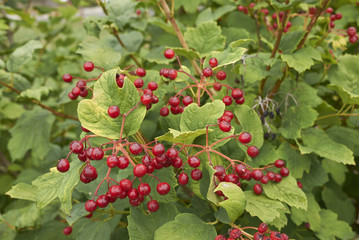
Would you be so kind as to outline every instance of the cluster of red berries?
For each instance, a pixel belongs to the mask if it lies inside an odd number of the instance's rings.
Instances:
[[[68,93],[68,97],[72,100],[74,100],[78,98],[78,96],[85,97],[87,97],[88,93],[87,86],[86,87],[87,83],[86,80],[79,80],[76,84],[76,85],[72,90],[72,91]],[[92,72],[95,67],[93,63],[91,62],[86,62],[83,66],[84,70],[88,72]],[[75,78],[70,74],[66,73],[62,77],[65,82],[73,82],[71,81]]]
[[[231,182],[241,187],[240,179],[248,181],[254,179],[257,183],[253,186],[253,190],[255,194],[260,195],[263,191],[262,187],[258,182],[263,184],[267,184],[270,180],[271,181],[278,183],[282,181],[282,177],[287,177],[289,174],[289,170],[285,166],[285,162],[279,159],[275,161],[274,166],[280,169],[279,173],[274,173],[273,171],[269,171],[266,169],[273,167],[273,165],[269,165],[265,169],[267,172],[265,176],[262,169],[253,169],[252,171],[245,166],[247,165],[242,164],[238,164],[234,166],[235,173],[226,174],[226,170],[222,165],[218,165],[213,168],[217,171],[214,174],[219,182]],[[215,193],[220,196],[223,196],[223,194],[220,190]]]
[[[247,15],[249,13],[249,9],[253,9],[255,7],[255,3],[251,3],[247,6],[239,5],[237,8],[238,11],[242,12]],[[260,11],[265,14],[263,15],[267,15],[269,13],[267,9],[264,9],[267,11]]]
[[[342,15],[341,13],[337,13],[333,14],[334,11],[333,8],[330,7],[325,10],[325,13],[330,14],[331,14],[330,16],[330,20],[329,27],[334,29],[335,25],[334,21],[342,19]],[[309,12],[314,15],[316,13],[317,9],[314,7],[313,7],[309,9]]]
[[[347,29],[347,33],[349,37],[349,42],[353,44],[357,42],[359,38],[357,34],[356,36],[357,31],[355,27],[350,27]]]
[[[188,96],[182,96],[182,106],[181,104],[180,106],[181,102],[180,98],[176,96],[170,97],[168,101],[168,105],[171,105],[170,110],[169,110],[167,106],[162,107],[160,110],[160,115],[164,117],[169,115],[169,113],[171,110],[171,113],[175,115],[183,113],[184,108],[190,104],[193,103],[193,99],[191,96],[187,95]]]
[[[215,239],[216,240],[234,240],[238,239],[242,236],[242,232],[241,229],[237,228],[230,228],[228,231],[227,236],[228,234],[229,238],[226,238],[225,235],[217,235]]]
[[[272,14],[272,18],[273,22],[272,25],[273,29],[277,29],[278,27],[277,18],[279,18],[279,22],[281,23],[283,19],[284,15],[284,12],[279,12],[278,14],[274,13]],[[293,24],[289,21],[287,21],[286,25],[283,31],[284,33],[288,32],[292,25]]]

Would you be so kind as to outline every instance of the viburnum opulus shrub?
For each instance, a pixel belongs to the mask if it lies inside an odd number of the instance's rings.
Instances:
[[[354,239],[357,228],[358,172],[355,167],[359,146],[359,94],[358,18],[359,5],[353,1],[306,0],[270,1],[198,0],[150,1],[111,0],[97,1],[105,17],[92,16],[82,19],[76,15],[78,8],[85,5],[85,1],[70,1],[59,9],[6,2],[2,10],[4,21],[0,21],[1,50],[3,54],[0,61],[0,118],[2,123],[0,153],[2,168],[0,190],[8,196],[0,196],[0,239],[113,239],[154,240],[170,239],[219,240]],[[24,21],[20,23],[9,16],[15,14]],[[31,16],[46,14],[46,21]]]

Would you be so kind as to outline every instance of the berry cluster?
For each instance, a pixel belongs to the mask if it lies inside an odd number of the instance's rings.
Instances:
[[[356,36],[357,31],[355,27],[350,27],[347,29],[347,33],[349,37],[349,42],[353,44],[357,42],[359,38],[357,34]]]

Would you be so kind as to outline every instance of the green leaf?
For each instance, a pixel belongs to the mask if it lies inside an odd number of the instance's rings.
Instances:
[[[287,112],[284,116],[282,122],[282,126],[280,130],[282,135],[286,138],[293,139],[299,138],[301,137],[300,133],[301,129],[307,128],[313,125],[315,120],[318,116],[318,113],[313,109],[309,106],[305,105],[300,105],[298,106],[293,106],[289,108]]]
[[[270,224],[277,218],[279,218],[281,213],[286,214],[284,213],[289,213],[285,205],[278,201],[270,199],[262,194],[263,195],[257,195],[252,192],[254,191],[245,191],[244,193],[246,198],[246,202],[247,202],[245,209],[252,217],[256,216],[263,222]]]
[[[314,63],[313,59],[318,61],[322,61],[321,55],[320,55],[319,51],[309,46],[298,50],[292,54],[282,54],[281,56],[283,60],[283,61],[287,62],[288,66],[294,68],[297,72],[301,73],[311,68],[310,67],[315,64]]]
[[[78,220],[83,217],[89,214],[86,210],[85,207],[85,203],[78,203],[74,204],[69,215],[68,214],[65,218],[69,226],[70,225],[71,225]]]
[[[289,54],[293,52],[297,47],[297,46],[300,42],[304,36],[306,32],[304,30],[300,29],[299,30],[291,31],[283,35],[281,42],[280,40],[279,49],[285,54]]]
[[[312,128],[310,128],[303,131],[302,132],[303,145],[298,143],[298,145],[302,154],[305,154],[313,152],[317,154],[322,157],[341,163],[355,165],[353,154],[351,150],[344,145],[335,142],[331,139],[328,136],[323,130]]]
[[[221,50],[225,47],[225,37],[221,33],[221,29],[216,22],[206,22],[198,25],[197,28],[188,28],[186,32],[184,33],[184,37],[190,47],[193,48],[200,53],[201,58],[206,55],[212,51]]]
[[[329,180],[328,175],[324,168],[320,165],[319,161],[314,157],[314,159],[312,159],[309,173],[304,173],[302,178],[301,181],[305,189],[309,189],[310,190],[314,187],[319,186],[323,186]]]
[[[5,71],[0,69],[0,80],[12,86],[16,89],[20,91],[23,91],[31,87],[31,85],[30,83],[26,78],[19,74],[11,73]]]
[[[39,87],[35,88],[37,89],[28,89],[20,93],[19,98],[31,99],[35,99],[40,101],[42,96],[48,96],[50,89],[48,87],[43,86]]]
[[[51,168],[49,173],[47,173],[39,177],[31,183],[38,189],[37,200],[37,207],[42,208],[46,206],[56,198],[58,197],[60,199],[61,205],[64,210],[66,214],[69,214],[72,207],[72,192],[74,188],[77,184],[79,180],[79,172],[81,167],[84,166],[82,162],[77,161],[71,163],[70,168],[68,172],[64,173],[59,172],[56,168]]]
[[[305,172],[309,173],[311,164],[311,160],[308,156],[304,155],[301,155],[300,152],[291,147],[289,143],[287,142],[286,142],[280,145],[280,146],[277,150],[277,158],[281,159],[286,161],[286,167],[290,170],[290,174],[295,178],[302,178],[304,172]],[[269,163],[271,162],[267,162],[267,164]]]
[[[199,3],[204,3],[207,1],[205,0],[182,0],[180,1],[176,1],[174,2],[176,11],[178,8],[183,7],[185,11],[189,13],[193,13],[197,11]]]
[[[302,225],[300,224],[305,223],[309,222],[310,224],[310,229],[315,231],[320,229],[320,224],[321,218],[319,213],[321,209],[319,205],[315,199],[313,194],[311,193],[307,193],[306,196],[307,196],[308,204],[308,209],[306,210],[293,207],[291,209],[291,218],[293,222],[297,225]]]
[[[126,50],[130,52],[137,52],[140,47],[144,39],[143,35],[140,32],[136,31],[132,31],[125,33],[121,34],[121,38],[123,42],[126,47]]]
[[[247,49],[240,47],[234,47],[240,40],[237,41],[232,43],[228,48],[223,51],[219,52],[211,52],[206,58],[204,62],[204,67],[209,67],[209,59],[213,58],[217,58],[218,62],[218,66],[212,69],[214,70],[222,67],[228,65],[233,64],[241,60],[244,54],[247,50]]]
[[[37,187],[30,184],[24,183],[19,183],[15,185],[14,185],[6,194],[10,196],[12,198],[28,200],[32,201],[36,201],[37,197],[37,191],[38,191]]]
[[[79,240],[96,240],[100,239],[105,240],[110,240],[112,230],[110,225],[108,222],[100,221],[91,221],[82,225],[77,234],[76,239]]]
[[[111,118],[107,112],[109,106],[114,105],[119,106],[121,113],[126,114],[137,105],[140,100],[139,93],[131,81],[126,78],[123,88],[119,88],[116,83],[116,74],[117,70],[113,70],[103,73],[99,80],[95,83],[93,97],[92,99],[86,99],[81,101],[78,106],[78,115],[82,126],[88,129],[97,135],[113,139],[118,139],[120,135],[123,116],[120,116],[115,119]],[[146,109],[143,105],[139,105],[136,109],[129,113],[126,118],[123,133],[123,137],[134,134],[138,131],[146,113]]]
[[[225,106],[223,102],[219,100],[215,100],[211,103],[208,103],[203,106],[199,107],[197,104],[193,103],[186,107],[183,112],[181,117],[180,126],[181,131],[195,131],[199,129],[204,129],[207,125],[216,124],[218,118],[222,116],[223,112],[224,112]]]
[[[173,129],[170,128],[169,130],[170,131],[165,134],[155,138],[159,141],[165,141],[175,143],[180,143],[189,144],[193,143],[194,139],[198,137],[199,136],[206,134],[206,130],[204,129],[200,129],[193,131],[185,131],[183,132]],[[211,131],[210,128],[209,131]]]
[[[127,217],[128,221],[128,229],[129,235],[131,239],[142,240],[154,239],[154,235],[156,230],[163,225],[171,221],[173,221],[178,213],[177,209],[173,203],[169,204],[160,204],[160,209],[156,212],[145,215],[141,207],[131,207],[131,214]]]
[[[218,8],[212,13],[211,7],[201,11],[197,18],[196,22],[196,26],[197,26],[202,23],[211,21],[215,21],[220,18],[224,15],[228,13],[233,11],[236,7],[233,5],[225,5]]]
[[[294,82],[292,83],[296,85],[291,87],[291,90],[294,86],[293,94],[299,105],[306,105],[314,107],[316,107],[322,103],[323,101],[318,95],[318,90],[316,89],[304,82]]]
[[[191,60],[194,59],[200,59],[200,54],[197,52],[193,50],[189,49],[181,48],[176,47],[171,49],[175,50],[174,51],[176,55],[185,57]],[[161,56],[163,57],[163,53]]]
[[[297,185],[297,181],[290,175],[286,177],[280,182],[278,183],[271,183],[265,184],[264,183],[263,188],[265,195],[272,199],[277,200],[279,200],[288,204],[288,205],[307,210],[307,201],[306,197],[304,193]]]
[[[101,27],[103,24],[103,19],[99,17],[94,16],[90,16],[86,18],[85,19],[83,24],[86,31],[88,35],[93,36],[99,38],[100,33],[101,31]]]
[[[16,231],[8,226],[7,224],[0,219],[0,238],[2,239],[11,240],[15,239],[16,235]],[[1,218],[1,215],[0,217]]]
[[[193,214],[187,213],[182,213],[177,215],[174,221],[171,221],[165,224],[158,229],[157,229],[155,233],[154,240],[167,240],[169,236],[172,240],[195,239],[214,239],[217,235],[215,228],[211,225],[209,225],[201,220],[200,218]]]
[[[337,237],[344,240],[352,239],[355,235],[355,234],[349,224],[343,221],[341,221],[337,220],[337,215],[333,212],[330,210],[321,210],[320,213],[321,221],[319,229],[315,231],[316,236],[320,239],[323,240],[335,240],[336,238]]]
[[[22,66],[28,62],[33,58],[33,54],[36,49],[38,49],[42,48],[42,44],[40,41],[34,40],[30,40],[30,41],[15,50],[10,56],[8,61],[7,62],[7,69],[11,72],[15,72],[19,71],[22,67]]]
[[[12,161],[22,158],[28,150],[32,150],[34,155],[36,155],[37,158],[42,159],[46,156],[50,148],[50,135],[53,123],[55,119],[54,115],[47,111],[39,108],[34,108],[33,110],[24,112],[18,120],[13,128],[10,130],[12,137],[8,143],[8,149],[10,153]]]
[[[81,43],[77,52],[78,53],[82,55],[85,61],[89,61],[93,62],[95,66],[103,67],[106,71],[116,66],[118,66],[119,62],[121,59],[121,53],[117,51],[115,51],[112,47],[98,41],[98,40],[95,42],[83,42]]]
[[[115,0],[109,0],[105,5],[108,12],[108,16],[109,20],[115,23],[119,29],[123,29],[126,24],[130,23],[131,19],[135,18],[135,6],[138,4],[130,0],[123,0],[119,1]]]
[[[359,135],[358,131],[355,130],[347,127],[339,126],[331,126],[333,127],[329,128],[326,132],[331,139],[336,142],[343,144],[349,148],[354,154],[354,156],[359,156]]]
[[[214,192],[218,191],[222,191],[224,194],[228,199],[221,202],[218,205],[222,207],[226,210],[229,217],[233,222],[240,216],[243,214],[246,203],[246,198],[241,188],[236,185],[236,184],[228,182],[221,182],[218,186],[214,191]]]
[[[346,176],[346,174],[348,171],[347,167],[344,165],[343,164],[328,160],[327,161],[326,159],[322,161],[322,165],[326,172],[327,172],[331,175],[333,179],[337,184],[341,185],[345,182]]]

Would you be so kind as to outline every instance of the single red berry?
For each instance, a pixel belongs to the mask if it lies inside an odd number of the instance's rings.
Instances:
[[[336,18],[335,14],[332,14],[330,17],[330,19],[332,22],[336,20]]]
[[[139,195],[138,190],[133,188],[131,189],[127,192],[127,194],[128,198],[132,200],[138,199]]]
[[[83,66],[84,70],[88,72],[91,72],[94,68],[94,64],[91,62],[86,62]]]
[[[170,189],[171,189],[169,184],[166,182],[162,182],[158,184],[156,188],[157,192],[161,195],[165,195],[169,193]]]
[[[157,96],[155,95],[153,95],[152,98],[152,103],[155,104],[159,102],[159,100]]]
[[[136,207],[140,205],[141,203],[140,199],[138,198],[136,199],[129,199],[129,202],[131,206]]]
[[[115,155],[110,155],[107,159],[106,161],[108,166],[108,167],[113,168],[117,166],[118,166],[119,162],[119,160],[117,156]]]
[[[128,167],[129,163],[129,161],[126,157],[122,156],[118,157],[118,166],[120,169],[124,169]]]
[[[67,172],[69,170],[70,166],[70,165],[67,159],[60,159],[58,162],[57,166],[57,170],[60,172]]]
[[[259,154],[259,150],[258,148],[254,146],[250,146],[247,150],[247,154],[251,157],[253,158],[257,156]]]
[[[263,177],[263,172],[261,170],[257,169],[255,169],[254,171],[253,169],[252,175],[253,179],[258,180],[256,181],[260,181]]]
[[[92,211],[91,213],[88,214],[84,217],[88,218],[91,218],[93,215]]]
[[[217,171],[213,174],[216,176],[220,176],[226,174],[225,168],[224,167],[220,165],[216,165],[214,168],[215,171]]]
[[[93,160],[92,156],[92,152],[94,148],[90,147],[86,150],[87,157],[92,160]]]
[[[87,89],[83,89],[82,91],[81,89],[80,96],[83,97],[87,97],[88,93],[88,90]]]
[[[193,168],[195,168],[199,167],[201,162],[200,163],[200,159],[195,156],[191,156],[193,157],[189,157],[188,160],[189,165]]]
[[[229,174],[225,176],[225,182],[231,182],[235,184],[239,181],[239,177],[235,174]]]
[[[166,107],[162,107],[160,110],[160,115],[164,117],[169,115],[169,109]]]
[[[73,95],[77,97],[78,96],[80,95],[81,91],[82,90],[78,87],[74,87],[71,92],[72,92]]]
[[[171,106],[175,107],[179,105],[180,103],[180,99],[177,97],[171,97],[168,102]]]
[[[297,182],[298,187],[302,189],[303,187],[302,183],[298,181]]]
[[[139,194],[143,195],[141,196],[146,196],[151,192],[151,188],[149,184],[145,183],[141,183],[138,187],[138,190]]]
[[[97,198],[96,202],[97,206],[101,208],[103,208],[107,207],[107,206],[109,202],[108,197],[105,195],[101,195]]]
[[[82,173],[83,172],[84,177],[86,177],[86,178],[91,180],[91,181],[96,179],[98,175],[97,172],[96,168],[90,165],[88,165],[83,169]]]
[[[223,116],[227,116],[231,118],[232,120],[234,117],[234,116],[233,112],[232,112],[228,110],[226,110],[223,114]]]
[[[70,149],[73,153],[78,154],[82,152],[83,150],[83,144],[81,142],[77,141],[72,141],[70,144]]]
[[[152,98],[153,94],[152,90],[148,89],[146,89],[143,91],[143,95],[145,95],[146,94],[151,96]]]
[[[191,172],[191,178],[196,181],[199,181],[202,177],[202,171],[199,169],[193,169]]]
[[[154,145],[152,149],[152,153],[156,156],[159,156],[165,153],[165,148],[163,144],[159,143],[158,143]]]
[[[168,78],[172,80],[176,79],[177,77],[177,71],[174,69],[170,69],[168,72]]]
[[[241,143],[246,144],[251,142],[252,137],[250,133],[246,132],[242,132],[239,136],[239,138],[238,138]]]
[[[270,171],[269,171],[266,176],[270,179],[268,180],[272,180],[273,181],[275,177],[275,176],[274,172]]]
[[[78,154],[78,157],[80,161],[85,162],[87,159],[87,155],[86,151],[82,151],[82,152]]]
[[[239,165],[236,165],[235,169],[237,174],[241,177],[244,176],[247,170],[246,166],[242,164],[237,164]]]
[[[235,99],[235,102],[240,105],[242,105],[245,101],[244,97],[237,99]]]
[[[355,44],[358,40],[358,36],[356,35],[351,36],[349,37],[349,41],[351,44]]]
[[[134,155],[139,155],[142,151],[143,149],[141,145],[137,143],[132,143],[129,147],[130,152]]]
[[[326,9],[326,13],[330,14],[333,13],[333,8],[329,7]]]
[[[114,203],[116,200],[116,198],[112,196],[108,191],[106,194],[106,198],[107,197],[109,203]]]
[[[241,230],[237,228],[233,229],[230,233],[230,237],[234,239],[240,238],[241,234]]]
[[[80,88],[80,89],[82,92],[85,88],[86,90],[86,82],[83,80],[79,80],[76,84],[77,87]]]
[[[114,105],[113,105],[109,107],[107,113],[108,111],[108,115],[112,118],[117,118],[120,114],[120,108],[118,106]]]
[[[101,160],[104,156],[104,152],[101,148],[97,147],[99,148],[94,148],[92,152],[92,158],[95,160]]]
[[[262,184],[267,184],[269,181],[269,177],[266,175],[264,175],[261,180],[260,180]]]
[[[178,183],[181,185],[186,185],[188,183],[189,179],[188,175],[185,173],[181,173],[180,175],[179,173],[178,179]]]
[[[118,185],[114,185],[109,188],[109,193],[110,193],[112,197],[119,198],[121,194],[122,190],[123,191],[121,187]]]
[[[342,19],[342,14],[340,13],[336,13],[335,15],[335,19],[338,20]]]
[[[244,6],[240,5],[237,7],[238,11],[239,11],[243,12],[245,8]]]
[[[184,97],[183,97],[182,101],[184,106],[188,106],[189,104],[193,103],[193,98],[190,96],[186,96]]]
[[[140,79],[136,79],[134,82],[135,87],[138,88],[142,88],[143,84],[144,86],[144,81],[143,80],[139,78]]]
[[[158,86],[158,84],[156,82],[152,81],[148,83],[148,90],[149,88],[152,92],[153,91],[157,90]]]
[[[209,66],[212,68],[216,67],[217,65],[218,67],[218,60],[215,58],[211,58],[209,61]]]
[[[268,227],[266,223],[261,223],[258,228],[258,232],[261,233],[263,233],[267,231],[268,229]]]
[[[136,71],[137,76],[142,77],[146,76],[146,70],[143,68],[137,68]]]
[[[226,79],[226,72],[222,71],[218,71],[220,72],[217,72],[216,77],[218,80],[222,80]]]
[[[173,162],[171,163],[173,167],[178,168],[182,167],[183,162],[181,158],[179,157],[177,157],[171,161]]]
[[[213,72],[211,68],[207,67],[203,69],[203,74],[205,77],[209,77],[212,76]]]
[[[173,159],[177,158],[179,154],[177,150],[178,149],[173,148],[169,148],[166,153],[166,154],[169,159]]]
[[[254,8],[255,4],[256,3],[251,2],[253,3],[250,3],[249,7],[252,8]]]
[[[70,235],[72,232],[72,227],[70,226],[66,227],[63,229],[64,236],[65,235]]]
[[[86,184],[91,182],[92,180],[87,178],[84,174],[83,170],[80,175],[80,181]]]
[[[270,239],[273,240],[281,240],[282,238],[282,234],[281,233],[272,231],[270,235]]]
[[[253,190],[255,194],[260,195],[262,192],[262,186],[260,184],[256,184],[253,186]]]
[[[221,121],[219,124],[219,126],[220,130],[224,132],[228,132],[230,131],[232,127],[230,123],[226,121]]]
[[[147,203],[147,207],[148,211],[152,212],[156,212],[159,208],[159,204],[158,201],[154,200],[152,200]]]
[[[233,102],[231,97],[229,96],[225,96],[225,98],[224,96],[222,100],[223,102],[226,106],[230,106],[232,103]]]
[[[231,95],[234,99],[239,99],[243,97],[243,92],[239,89],[233,89]]]
[[[86,211],[90,212],[94,212],[96,210],[97,206],[96,202],[93,200],[88,200],[87,202],[86,200],[85,207]]]
[[[223,86],[219,83],[217,82],[216,81],[213,85],[214,90],[216,91],[220,91],[222,87]]]
[[[71,82],[73,78],[71,74],[65,73],[67,74],[62,75],[64,76],[62,77],[65,82]]]
[[[313,15],[316,13],[316,8],[314,7],[310,7],[309,9],[309,13]]]
[[[260,12],[261,12],[265,15],[268,15],[269,14],[269,10],[267,9],[261,9]]]
[[[164,68],[162,72],[162,75],[166,78],[168,78],[168,73],[170,69]]]
[[[175,53],[173,49],[166,49],[164,52],[164,54],[165,58],[170,59],[172,59],[175,55]]]
[[[258,232],[256,232],[253,236],[253,240],[265,240],[265,236],[264,236]]]
[[[116,78],[116,83],[119,88],[122,88],[124,84],[124,78],[127,76],[123,74],[122,74],[121,73],[119,78]],[[122,75],[123,77],[120,76]]]
[[[217,235],[215,239],[216,240],[226,240],[227,238],[223,235]]]
[[[139,164],[135,166],[133,170],[133,174],[137,177],[143,177],[147,172],[147,168],[146,166],[142,164]]]
[[[222,115],[220,119],[219,117],[219,122],[225,121],[226,122],[230,123],[232,120],[233,119],[228,116],[224,115]]]
[[[274,181],[278,183],[282,181],[282,176],[279,174],[275,174],[274,179]]]
[[[281,176],[284,177],[288,176],[289,175],[289,171],[288,168],[284,167],[282,167],[280,171]]]
[[[281,168],[285,166],[285,162],[283,160],[279,159],[274,162],[276,163],[274,163],[277,168]]]
[[[132,189],[132,182],[128,179],[122,179],[120,182],[120,186],[123,190],[127,192],[128,191],[131,189]]]
[[[282,232],[281,240],[289,240],[289,238],[287,234],[283,233]]]
[[[148,94],[143,94],[140,98],[141,103],[144,105],[148,105],[152,103],[152,96]]]

